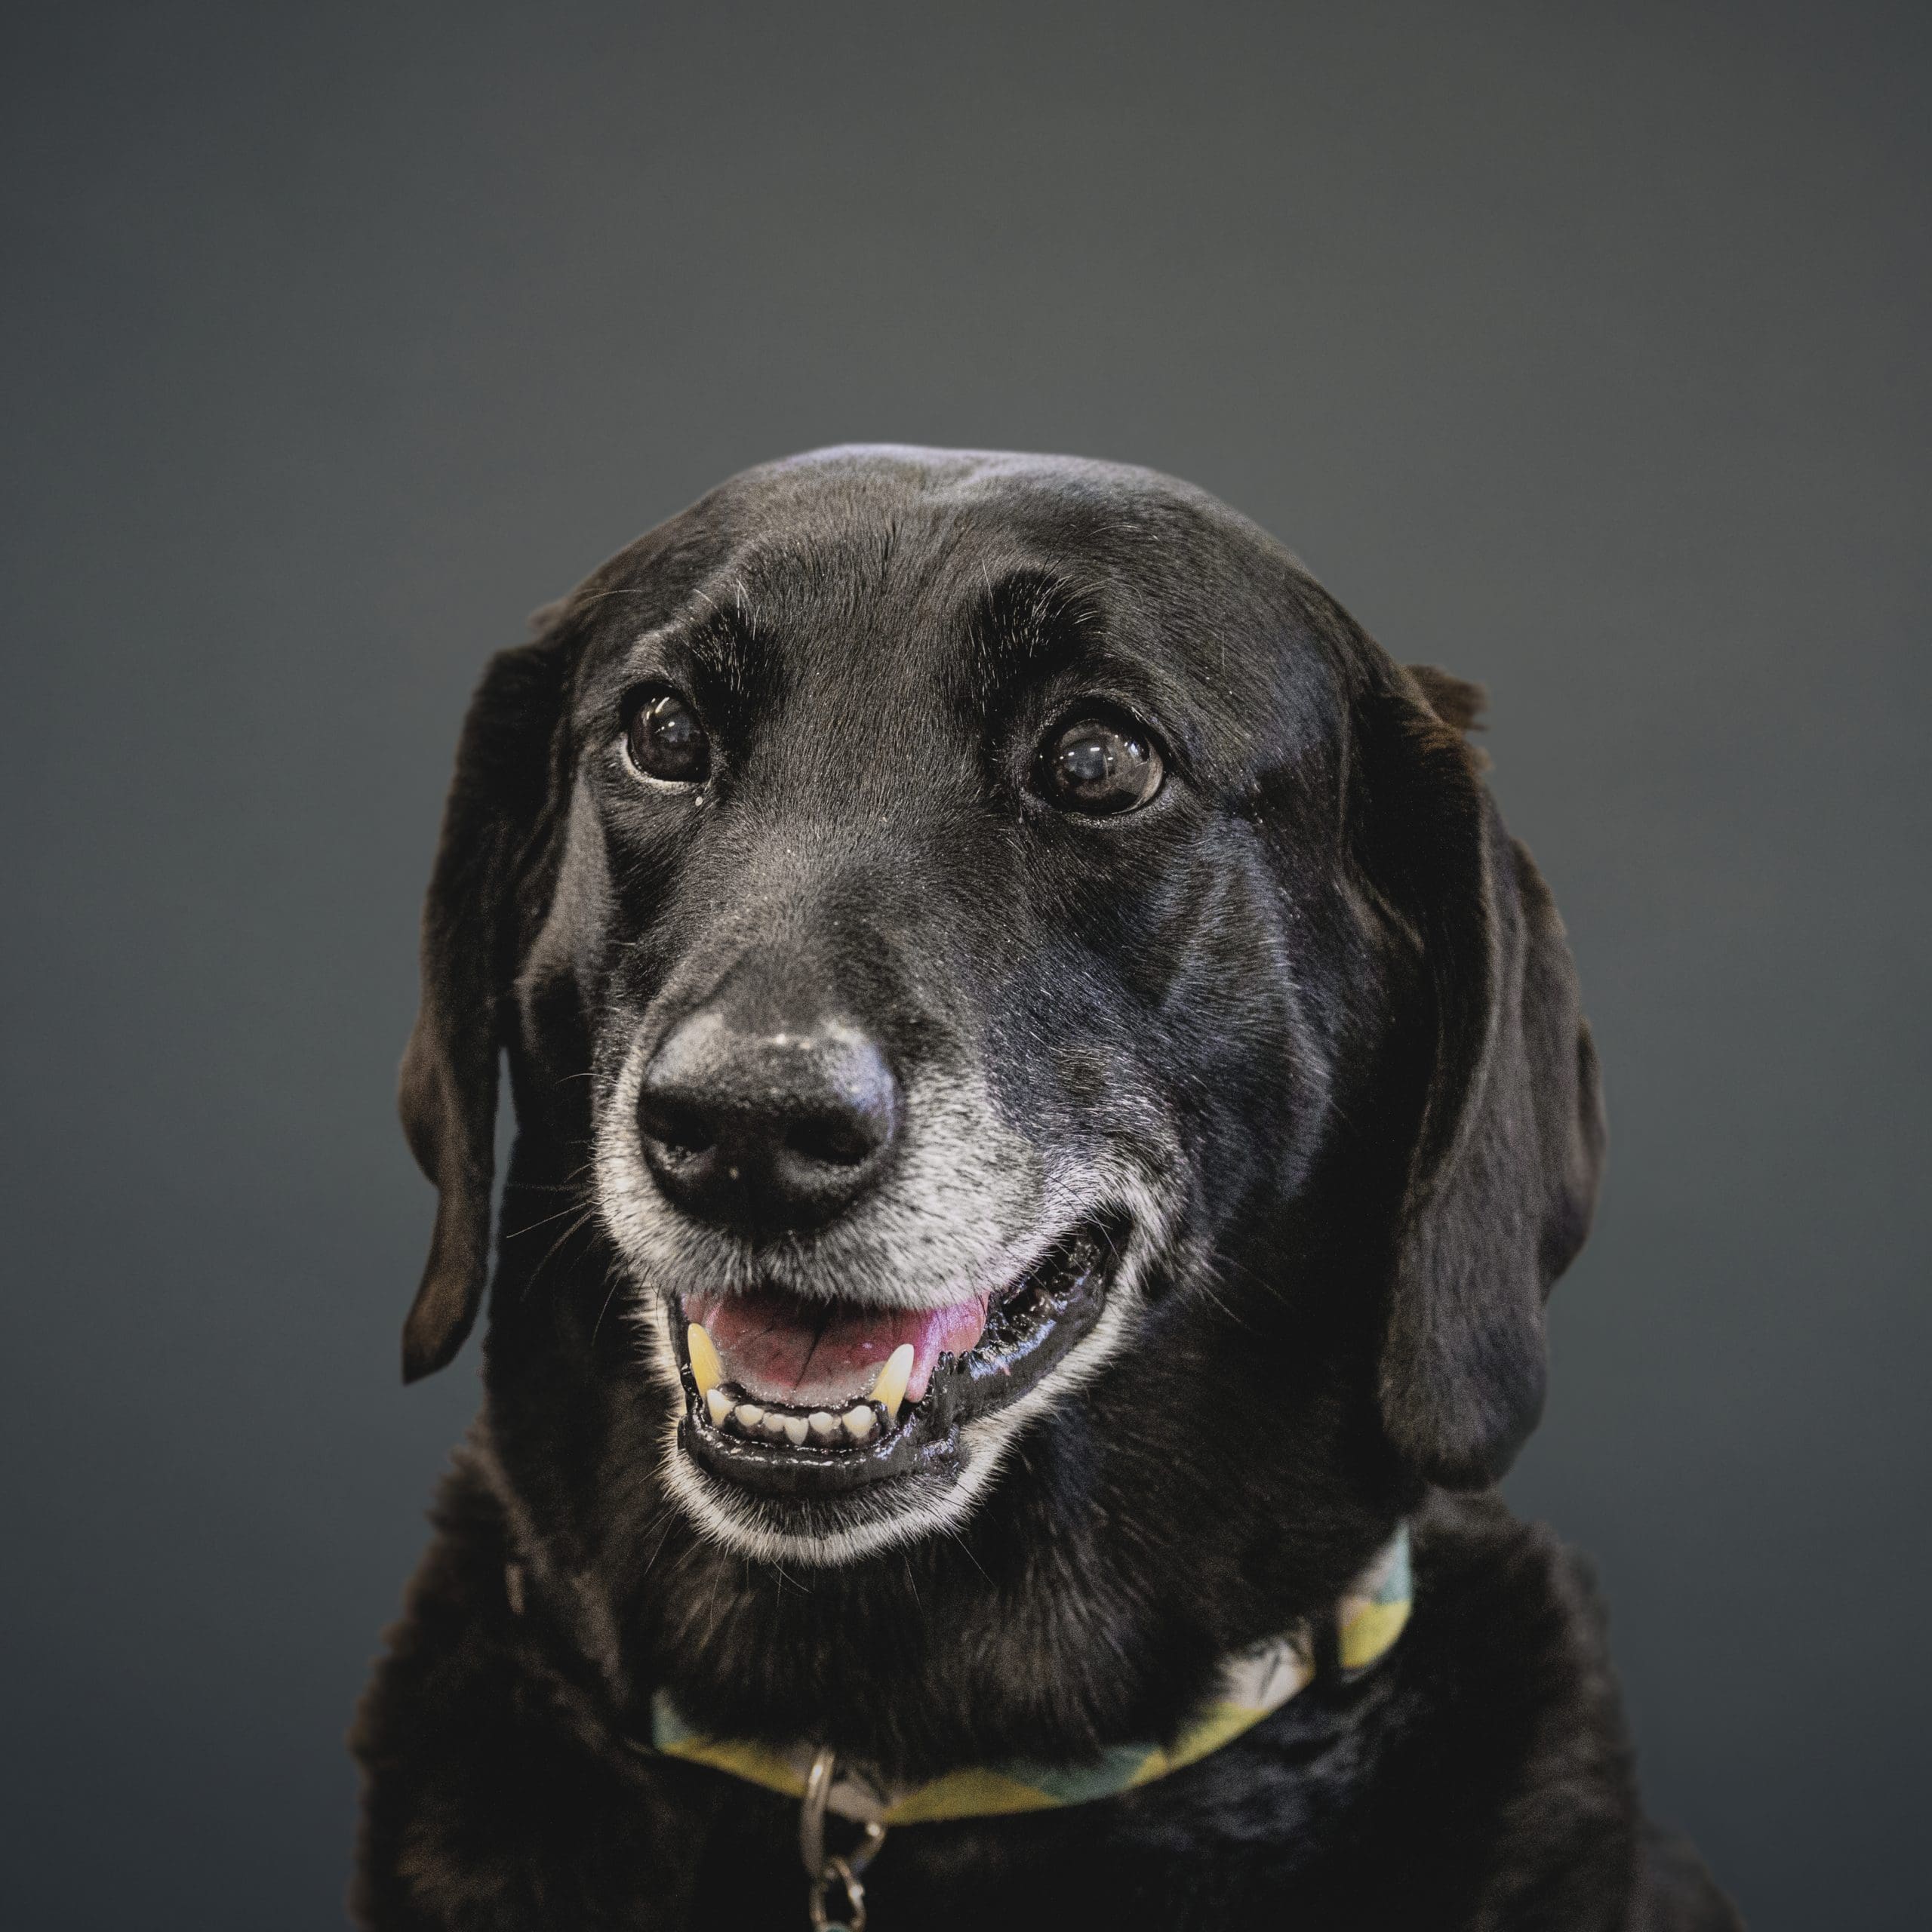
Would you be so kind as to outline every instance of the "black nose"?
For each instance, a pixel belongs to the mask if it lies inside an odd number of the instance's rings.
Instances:
[[[878,1180],[894,1140],[900,1112],[899,1086],[882,1051],[861,1031],[844,1023],[818,1020],[803,1027],[746,1024],[726,1006],[709,1005],[687,1017],[669,1032],[645,1068],[638,1102],[642,1150],[663,1192],[690,1214],[758,1233],[820,1225],[844,1210]]]

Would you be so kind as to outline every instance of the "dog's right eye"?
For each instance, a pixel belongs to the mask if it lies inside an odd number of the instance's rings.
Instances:
[[[1109,817],[1133,811],[1149,802],[1160,789],[1164,774],[1163,761],[1148,730],[1137,721],[1109,709],[1103,712],[1079,712],[1051,731],[1039,758],[1038,788],[1051,802],[1063,811],[1088,817]]]
[[[691,785],[701,782],[709,774],[711,753],[708,737],[691,703],[676,691],[660,687],[646,690],[632,709],[625,731],[625,744],[629,761],[638,773],[665,783]]]

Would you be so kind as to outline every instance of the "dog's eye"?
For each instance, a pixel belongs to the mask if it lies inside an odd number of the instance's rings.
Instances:
[[[1164,774],[1163,762],[1146,728],[1129,718],[1079,715],[1049,733],[1041,759],[1041,789],[1048,799],[1063,810],[1091,816],[1113,815],[1133,810],[1151,801],[1160,787]]]
[[[710,750],[708,737],[690,702],[676,691],[661,688],[646,694],[632,714],[626,731],[626,744],[631,762],[639,772],[664,782],[694,784],[702,781],[709,771]]]

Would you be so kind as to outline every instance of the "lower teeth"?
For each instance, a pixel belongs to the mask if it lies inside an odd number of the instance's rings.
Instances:
[[[786,1410],[743,1399],[737,1392],[723,1387],[706,1391],[704,1404],[714,1426],[748,1438],[803,1447],[808,1442],[829,1449],[870,1439],[885,1419],[881,1407],[868,1400],[856,1403],[840,1414],[823,1409],[808,1412]]]

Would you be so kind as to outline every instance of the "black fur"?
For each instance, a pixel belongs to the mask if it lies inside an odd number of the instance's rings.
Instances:
[[[372,1927],[645,1927],[804,1922],[794,1806],[721,1774],[640,1756],[654,1689],[721,1734],[820,1740],[897,1776],[1017,1755],[1068,1764],[1181,1727],[1225,1651],[1321,1611],[1404,1515],[1417,1530],[1416,1614],[1391,1657],[1355,1683],[1328,1675],[1239,1742],[1137,1793],[1050,1814],[898,1830],[871,1875],[874,1927],[1137,1925],[1719,1927],[1735,1921],[1690,1855],[1644,1826],[1591,1591],[1572,1560],[1483,1496],[1536,1423],[1543,1393],[1543,1300],[1586,1234],[1602,1152],[1595,1065],[1559,921],[1528,855],[1504,832],[1466,738],[1481,695],[1440,671],[1395,666],[1271,540],[1204,494],[1143,472],[1051,460],[830,451],[741,476],[614,559],[489,669],[466,724],[425,921],[423,1006],[403,1076],[411,1144],[442,1195],[429,1265],[405,1335],[405,1374],[440,1367],[474,1321],[485,1276],[497,1056],[507,1049],[517,1117],[485,1350],[486,1410],[441,1500],[438,1534],[356,1727],[368,1784],[355,1909]],[[968,1064],[985,1076],[1001,1123],[1035,1148],[1121,1151],[1173,1197],[1131,1333],[1097,1377],[1039,1419],[958,1532],[829,1568],[758,1564],[704,1541],[664,1486],[677,1395],[641,1361],[629,1312],[643,1297],[587,1187],[594,1109],[632,1041],[657,1038],[728,973],[756,971],[859,1013],[900,1067]],[[1094,694],[1150,720],[1167,749],[1166,789],[1128,819],[1080,823],[1041,808],[1027,782],[1041,732],[1073,699]],[[722,770],[702,805],[638,796],[612,764],[626,693],[668,669],[697,697]]]

